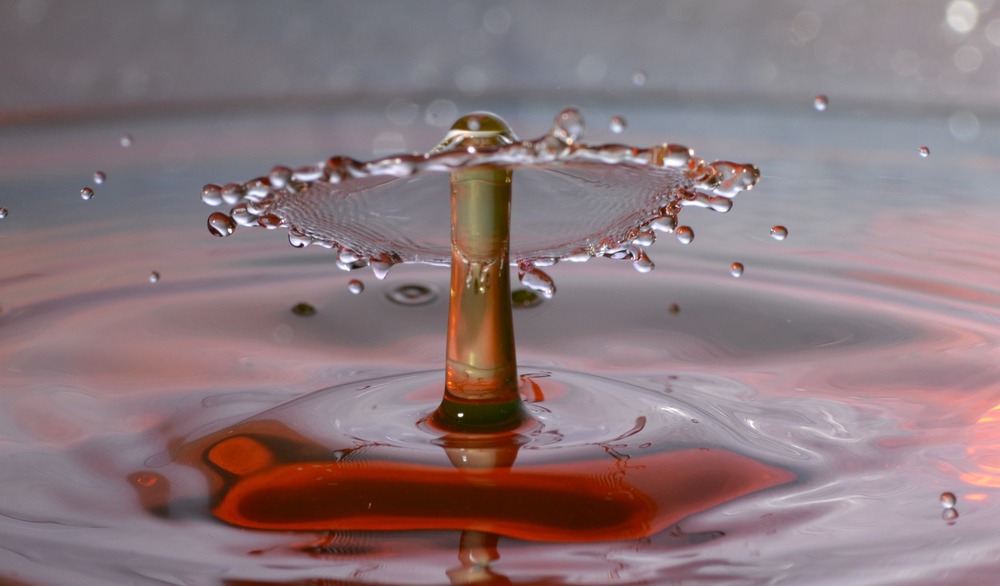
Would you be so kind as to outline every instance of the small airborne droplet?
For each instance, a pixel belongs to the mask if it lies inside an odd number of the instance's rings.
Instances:
[[[738,278],[742,276],[744,272],[744,265],[739,262],[733,262],[730,266],[730,273],[733,277]]]
[[[618,134],[622,133],[627,126],[627,120],[623,116],[617,115],[611,118],[610,123],[610,129],[613,133]]]
[[[631,77],[633,85],[640,87],[644,86],[646,83],[648,78],[647,74],[644,70],[638,69],[633,72]]]
[[[927,158],[930,154],[930,150],[929,148],[925,146],[921,146],[918,150],[919,154],[922,158]]]
[[[668,311],[670,314],[675,315],[679,314],[680,310],[680,306],[676,303],[671,303],[669,307],[668,306]]]
[[[106,174],[102,171],[96,171],[93,175],[93,180],[95,184],[99,185],[103,184],[106,179]]]
[[[957,498],[954,493],[950,492],[943,492],[939,498],[941,506],[945,509],[952,509],[956,506]]]
[[[817,95],[814,99],[814,109],[821,112],[826,110],[828,106],[828,99],[826,95]]]
[[[688,244],[692,242],[694,238],[694,233],[692,229],[688,226],[681,226],[676,229],[676,237],[679,242],[683,244]]]
[[[93,189],[89,187],[85,187],[80,190],[80,196],[84,201],[88,201],[92,199],[94,195]]]
[[[156,271],[152,271],[149,276],[149,282],[152,283],[157,283],[160,279],[160,275],[161,274]]]
[[[133,139],[132,135],[126,133],[121,136],[119,141],[121,146],[125,148],[131,147],[133,143]]]
[[[4,208],[0,207],[0,219],[6,218],[8,214],[8,212],[7,208]]]
[[[363,292],[365,287],[362,281],[355,279],[353,279],[348,282],[348,291],[353,294],[357,295]]]
[[[787,237],[788,233],[787,228],[781,225],[776,225],[771,228],[770,233],[772,239],[779,241],[783,241]]]
[[[215,236],[220,237],[225,237],[233,234],[236,228],[236,222],[228,215],[221,212],[214,212],[209,217],[207,223],[209,232]]]
[[[311,316],[317,313],[316,309],[311,305],[305,302],[300,302],[295,305],[291,308],[291,312],[295,315],[305,317]]]

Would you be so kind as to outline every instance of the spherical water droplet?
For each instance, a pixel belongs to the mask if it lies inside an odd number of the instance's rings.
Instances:
[[[957,509],[953,508],[947,508],[942,511],[941,516],[943,520],[952,524],[959,516]]]
[[[207,223],[209,232],[215,236],[220,237],[224,237],[233,234],[236,228],[236,222],[228,215],[221,212],[215,212],[209,216]]]
[[[386,295],[389,300],[397,304],[407,306],[416,306],[428,304],[437,299],[437,291],[428,285],[411,283],[398,286],[388,291]]]
[[[924,158],[928,157],[930,154],[930,150],[929,148],[925,146],[921,146],[918,150],[920,156]]]
[[[88,201],[93,198],[94,192],[92,188],[88,187],[85,187],[80,190],[80,196],[84,201]]]
[[[730,273],[733,277],[738,278],[742,276],[744,272],[744,265],[739,262],[733,262],[730,266]]]
[[[688,244],[692,242],[694,238],[694,233],[692,229],[688,226],[681,226],[676,229],[676,236],[678,241],[683,244]]]
[[[952,509],[956,506],[957,498],[954,493],[950,492],[944,492],[940,495],[939,499],[941,506],[946,509]]]
[[[160,274],[156,271],[152,271],[149,276],[149,282],[152,283],[157,283],[160,279]]]
[[[8,214],[8,209],[6,208],[0,207],[0,219],[6,218]]]
[[[99,185],[103,184],[106,179],[106,174],[102,171],[96,171],[93,175],[93,180],[95,184]]]
[[[133,136],[127,133],[121,136],[119,141],[121,146],[125,148],[132,146],[133,142]]]
[[[623,132],[627,126],[627,120],[623,116],[617,115],[611,118],[610,123],[610,130],[614,133],[618,134]]]
[[[817,95],[814,99],[814,109],[821,112],[826,110],[828,106],[828,99],[826,95]]]
[[[668,308],[668,312],[673,315],[679,314],[680,310],[680,306],[676,303],[671,303],[669,307]]]
[[[578,109],[570,107],[565,109],[557,115],[551,134],[563,142],[571,145],[581,138],[584,130],[584,119]]]
[[[220,186],[213,184],[208,184],[203,187],[201,194],[201,198],[204,203],[211,206],[217,206],[223,204],[222,189]]]
[[[781,225],[776,225],[771,228],[770,232],[771,238],[775,240],[780,241],[784,240],[787,236],[788,232],[787,228]]]
[[[512,307],[515,309],[521,309],[534,307],[542,303],[543,300],[541,296],[534,292],[528,289],[517,289],[511,292]]]
[[[631,79],[634,86],[641,87],[646,84],[648,78],[647,74],[644,70],[638,69],[632,73]]]
[[[300,302],[295,305],[291,308],[291,312],[295,315],[305,317],[311,316],[317,313],[316,309],[311,305],[305,302]]]
[[[349,292],[356,295],[362,293],[364,290],[364,284],[361,280],[353,279],[348,282],[347,288]]]

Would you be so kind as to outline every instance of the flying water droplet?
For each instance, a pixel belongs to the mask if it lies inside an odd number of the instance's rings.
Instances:
[[[632,261],[632,265],[635,270],[641,273],[647,273],[653,270],[655,266],[652,260],[648,256],[645,251],[637,247],[633,247],[634,258]]]
[[[633,84],[637,87],[641,87],[645,85],[648,79],[647,73],[641,69],[636,69],[632,74],[631,79]]]
[[[681,226],[676,229],[676,236],[678,241],[683,244],[688,244],[692,242],[694,238],[694,233],[692,229],[688,226]]]
[[[565,109],[556,117],[551,134],[567,145],[571,145],[578,141],[582,136],[584,129],[585,123],[582,115],[578,109],[570,107]]]
[[[315,307],[305,302],[300,302],[295,305],[291,308],[291,312],[295,315],[303,317],[306,317],[314,315],[318,312]]]
[[[738,278],[742,276],[744,272],[744,265],[739,262],[733,262],[730,266],[730,273],[733,277]]]
[[[675,315],[679,314],[680,310],[680,306],[676,303],[671,303],[669,307],[668,306],[668,311],[670,314]]]
[[[778,241],[782,241],[788,236],[788,231],[786,227],[781,225],[776,225],[771,228],[770,233],[771,238]]]
[[[227,214],[220,212],[214,212],[208,217],[207,225],[210,233],[218,237],[225,237],[233,234],[236,228],[236,222]]]
[[[537,306],[543,302],[542,297],[532,290],[526,289],[517,289],[512,291],[511,295],[512,307],[515,309],[523,309]]]
[[[154,284],[160,281],[160,273],[156,271],[152,271],[149,276],[149,282]]]
[[[93,175],[93,182],[98,185],[103,184],[106,179],[106,174],[102,171],[96,171]]]
[[[918,150],[919,154],[922,158],[927,158],[930,154],[930,150],[929,148],[925,146],[921,146]]]
[[[80,196],[84,201],[88,201],[92,199],[94,195],[93,189],[89,187],[85,187],[80,190]]]
[[[131,147],[133,143],[133,138],[131,134],[126,133],[121,136],[119,140],[121,146],[125,148]]]
[[[619,115],[616,115],[611,118],[610,123],[610,129],[613,133],[618,134],[622,133],[627,126],[627,121],[624,117]]]
[[[428,304],[436,300],[438,295],[435,289],[426,285],[415,283],[410,283],[401,285],[389,290],[385,295],[389,300],[399,305],[408,306],[418,306]]]
[[[944,492],[940,495],[939,499],[941,506],[945,509],[952,509],[956,506],[957,498],[955,494],[951,492]]]
[[[0,219],[6,218],[8,214],[8,209],[3,207],[0,207]]]
[[[814,99],[814,109],[821,112],[826,110],[828,106],[828,99],[826,95],[817,95]]]
[[[347,288],[349,292],[356,295],[361,293],[364,291],[365,287],[363,282],[357,279],[353,279],[348,282]]]
[[[202,188],[201,197],[202,201],[206,204],[214,207],[223,204],[222,189],[220,186],[213,184],[207,184]]]

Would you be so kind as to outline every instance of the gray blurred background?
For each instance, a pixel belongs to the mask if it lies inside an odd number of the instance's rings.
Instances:
[[[457,105],[480,100],[574,102],[589,99],[651,102],[713,101],[735,107],[809,101],[817,94],[886,111],[965,107],[981,118],[995,110],[1000,91],[1000,13],[993,0],[846,2],[794,1],[748,2],[714,1],[637,2],[369,1],[365,2],[149,0],[0,0],[0,120],[11,123],[148,114],[151,110],[169,111],[310,106],[379,106],[396,123],[426,122],[437,126],[451,123]]]

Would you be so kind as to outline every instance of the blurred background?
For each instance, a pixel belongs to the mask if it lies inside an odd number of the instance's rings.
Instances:
[[[415,123],[449,124],[457,110],[487,98],[507,103],[566,102],[623,98],[660,104],[664,108],[693,101],[748,105],[778,105],[829,93],[839,103],[862,103],[869,109],[930,109],[951,116],[958,107],[978,118],[995,107],[1000,91],[1000,13],[991,0],[849,2],[797,1],[753,2],[702,1],[556,2],[445,1],[293,2],[239,1],[3,0],[0,4],[0,121],[26,123],[73,117],[119,116],[169,110],[351,105],[386,107],[391,122],[402,126]],[[952,122],[955,134],[967,139],[976,135],[973,119],[964,114]]]

